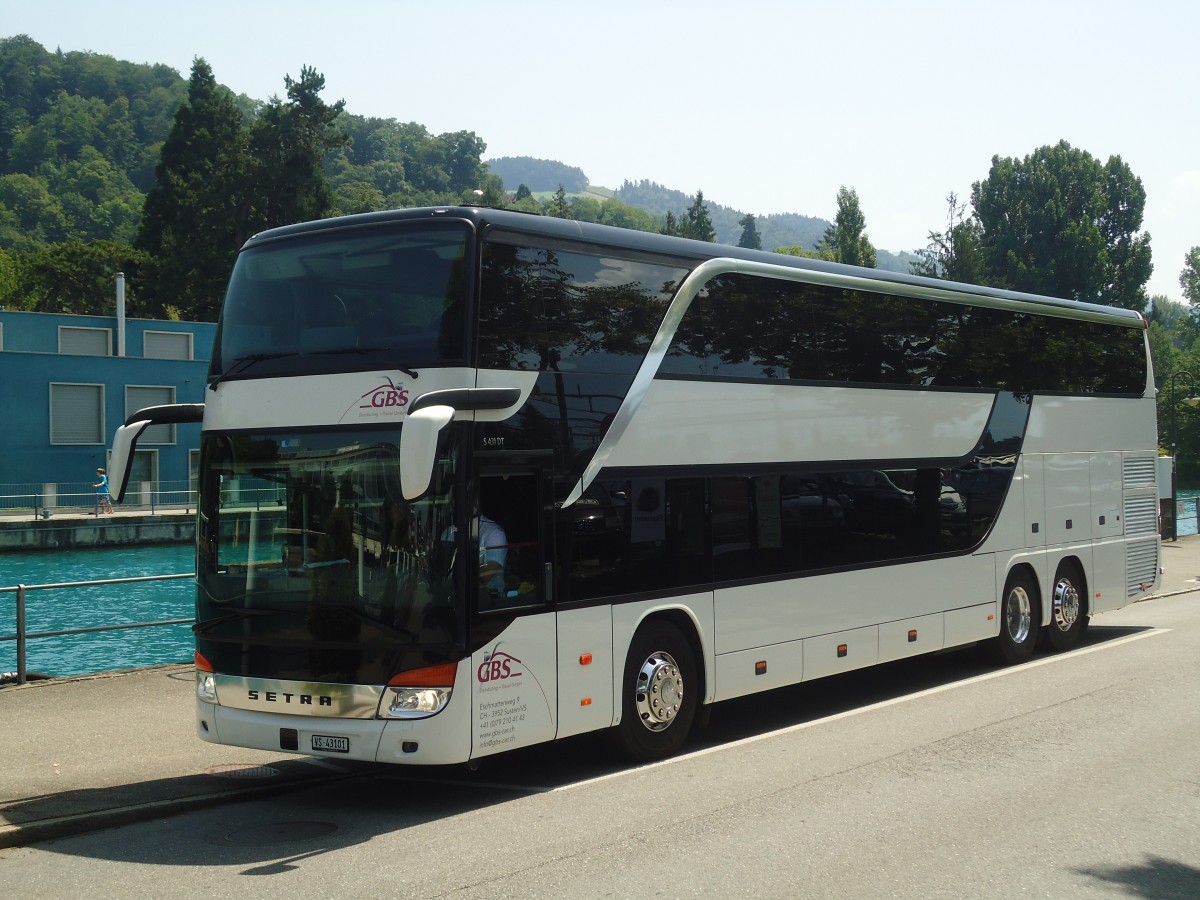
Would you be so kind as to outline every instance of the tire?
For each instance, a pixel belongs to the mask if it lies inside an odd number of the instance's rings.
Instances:
[[[1010,574],[1006,583],[1000,606],[1000,631],[993,645],[994,655],[1001,661],[1008,664],[1024,662],[1032,656],[1038,642],[1040,627],[1040,598],[1037,585],[1027,569],[1018,568]]]
[[[630,647],[623,678],[621,722],[613,731],[617,746],[631,760],[646,762],[666,758],[677,752],[687,739],[694,721],[701,694],[700,678],[692,645],[677,626],[665,621],[651,621],[638,630]]]
[[[1086,586],[1076,565],[1068,562],[1061,565],[1056,573],[1051,595],[1049,620],[1044,631],[1047,644],[1057,653],[1073,649],[1086,629],[1088,620]]]

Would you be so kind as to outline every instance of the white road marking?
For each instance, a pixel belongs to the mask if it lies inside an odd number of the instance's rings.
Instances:
[[[523,793],[554,793],[568,791],[666,766],[674,765],[707,755],[723,752],[807,729],[935,695],[944,692],[1019,673],[1032,668],[1053,664],[1079,656],[1101,651],[1146,638],[1169,633],[1171,629],[1151,629],[1146,631],[1067,652],[1049,656],[894,698],[855,708],[820,718],[672,757],[668,759],[558,786],[546,786],[472,781],[464,779],[449,779],[405,777],[405,781],[452,786],[485,788]]]
[[[935,695],[947,691],[1018,673],[1033,668],[1052,664],[1079,656],[1119,646],[1137,640],[1168,633],[1171,629],[1153,629],[1151,630],[1064,653],[1046,657],[1006,668],[845,711],[761,734],[725,743],[640,766],[557,787],[542,790],[546,792],[562,792],[617,778],[683,762],[715,753],[722,752],[870,712]]]

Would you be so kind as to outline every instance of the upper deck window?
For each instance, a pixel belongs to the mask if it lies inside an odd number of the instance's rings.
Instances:
[[[222,314],[210,373],[228,378],[308,374],[448,364],[464,361],[466,323],[464,313],[469,283],[469,229],[463,222],[438,224],[396,225],[375,229],[331,230],[263,244],[243,251],[235,266]]]
[[[636,373],[664,316],[674,292],[689,270],[681,263],[658,259],[623,250],[540,241],[529,235],[494,235],[484,247],[481,280],[479,357],[481,367],[590,373]]]

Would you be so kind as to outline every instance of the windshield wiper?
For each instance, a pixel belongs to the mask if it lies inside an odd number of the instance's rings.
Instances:
[[[243,355],[235,358],[231,366],[208,382],[209,389],[215,389],[222,382],[232,375],[238,374],[255,364],[265,360],[289,357],[299,355],[294,351],[283,352],[261,353]]]
[[[360,355],[371,352],[385,352],[394,349],[388,346],[369,346],[365,347],[356,345],[339,348],[316,351],[312,355],[351,354]],[[415,379],[419,377],[418,373],[414,370],[398,364],[397,369],[412,378]]]

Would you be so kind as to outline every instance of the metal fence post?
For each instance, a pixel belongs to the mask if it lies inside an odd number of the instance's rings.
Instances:
[[[17,671],[17,684],[25,684],[27,675],[26,646],[26,592],[24,584],[18,584],[16,598]]]

